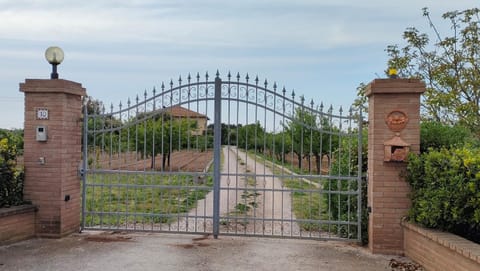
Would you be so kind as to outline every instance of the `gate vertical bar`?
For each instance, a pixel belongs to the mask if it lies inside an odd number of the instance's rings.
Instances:
[[[359,114],[358,121],[358,170],[357,185],[358,189],[357,196],[357,240],[360,244],[362,241],[362,209],[363,211],[362,204],[362,193],[363,163],[363,157],[362,159],[363,151],[363,119],[362,110],[360,107],[358,114]]]
[[[81,218],[81,229],[82,231],[85,227],[86,209],[86,187],[87,161],[88,157],[87,148],[88,140],[87,142],[88,130],[88,110],[87,105],[88,101],[88,97],[84,97],[83,110],[83,132],[82,130],[83,136],[83,145],[81,177],[82,179],[82,204],[81,211],[82,209]]]
[[[214,105],[214,170],[214,183],[213,216],[213,234],[215,239],[218,238],[219,231],[220,217],[220,170],[221,148],[221,86],[222,82],[217,71],[215,82]]]

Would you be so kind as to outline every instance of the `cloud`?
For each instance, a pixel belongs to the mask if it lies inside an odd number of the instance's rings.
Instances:
[[[46,78],[51,69],[42,56],[46,47],[59,44],[64,50],[67,57],[59,68],[60,76],[83,83],[92,95],[107,99],[115,92],[115,99],[131,96],[133,92],[159,84],[163,81],[187,72],[210,71],[252,72],[267,78],[300,90],[307,96],[329,99],[331,103],[343,103],[354,98],[356,85],[371,79],[385,68],[386,58],[383,49],[389,44],[402,43],[402,33],[406,27],[415,26],[424,31],[430,30],[428,24],[422,16],[421,7],[428,6],[435,21],[442,22],[441,14],[447,11],[474,7],[477,3],[471,0],[441,1],[435,0],[371,1],[343,0],[244,0],[240,1],[220,0],[105,0],[89,1],[67,0],[0,0],[0,58],[3,64],[0,68],[0,93],[8,92],[19,97],[18,83],[25,78]],[[447,22],[439,29],[443,32],[450,30]]]
[[[17,4],[9,4],[0,10],[0,16],[3,22],[0,26],[0,35],[5,39],[19,39],[43,41],[54,40],[84,43],[95,42],[150,42],[160,44],[174,44],[188,46],[260,47],[265,48],[283,46],[322,49],[353,44],[375,43],[391,33],[390,29],[393,22],[385,21],[379,24],[375,18],[383,16],[373,4],[360,4],[354,1],[296,1],[294,5],[289,1],[161,1],[108,1],[104,0],[91,3],[79,1],[50,1],[46,4],[41,1],[22,1]],[[383,1],[381,7],[385,8]]]

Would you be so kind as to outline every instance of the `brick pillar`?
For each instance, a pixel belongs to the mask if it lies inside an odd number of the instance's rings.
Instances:
[[[419,152],[420,138],[420,96],[425,90],[425,85],[420,80],[408,79],[376,79],[368,85],[366,94],[369,99],[368,154],[368,205],[371,209],[369,220],[369,248],[372,253],[391,254],[403,254],[403,232],[401,226],[401,219],[406,215],[411,204],[408,196],[410,190],[409,184],[400,177],[400,173],[406,169],[406,164],[403,160],[408,152]]]
[[[78,169],[81,158],[81,137],[82,97],[87,93],[80,83],[59,79],[54,80],[32,79],[26,79],[25,83],[20,83],[20,91],[25,93],[24,153],[25,173],[24,199],[30,201],[38,207],[35,227],[37,236],[52,237],[60,237],[79,230],[81,205],[80,180],[78,173]],[[46,142],[36,138],[38,127],[46,133]]]

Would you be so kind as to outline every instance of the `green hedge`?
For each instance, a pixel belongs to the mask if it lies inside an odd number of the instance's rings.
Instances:
[[[451,232],[462,236],[480,244],[480,148],[463,147],[462,148],[433,150],[419,155],[410,155],[407,168],[406,179],[412,187],[411,197],[412,201],[412,207],[409,213],[410,220],[429,228],[434,228]]]
[[[14,141],[10,140],[6,137],[1,139],[0,140],[0,207],[7,207],[12,206],[19,205],[23,204],[23,192],[24,174],[23,169],[17,168],[16,158],[17,154],[17,149]]]
[[[475,144],[476,139],[468,129],[464,127],[460,126],[452,126],[432,121],[426,121],[421,123],[420,130],[421,136],[420,149],[421,153],[427,152],[431,149],[438,150],[442,148],[447,148],[462,147],[467,143],[471,144]]]

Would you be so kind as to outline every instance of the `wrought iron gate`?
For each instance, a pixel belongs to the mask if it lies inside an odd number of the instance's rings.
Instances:
[[[345,240],[361,240],[362,112],[325,109],[322,104],[306,103],[305,99],[267,82],[228,74],[224,82],[218,73],[212,81],[207,73],[204,78],[198,75],[161,86],[159,93],[154,89],[150,98],[146,91],[143,96],[106,109],[100,101],[84,100],[82,229],[97,229],[172,232],[232,235],[242,235]]]

